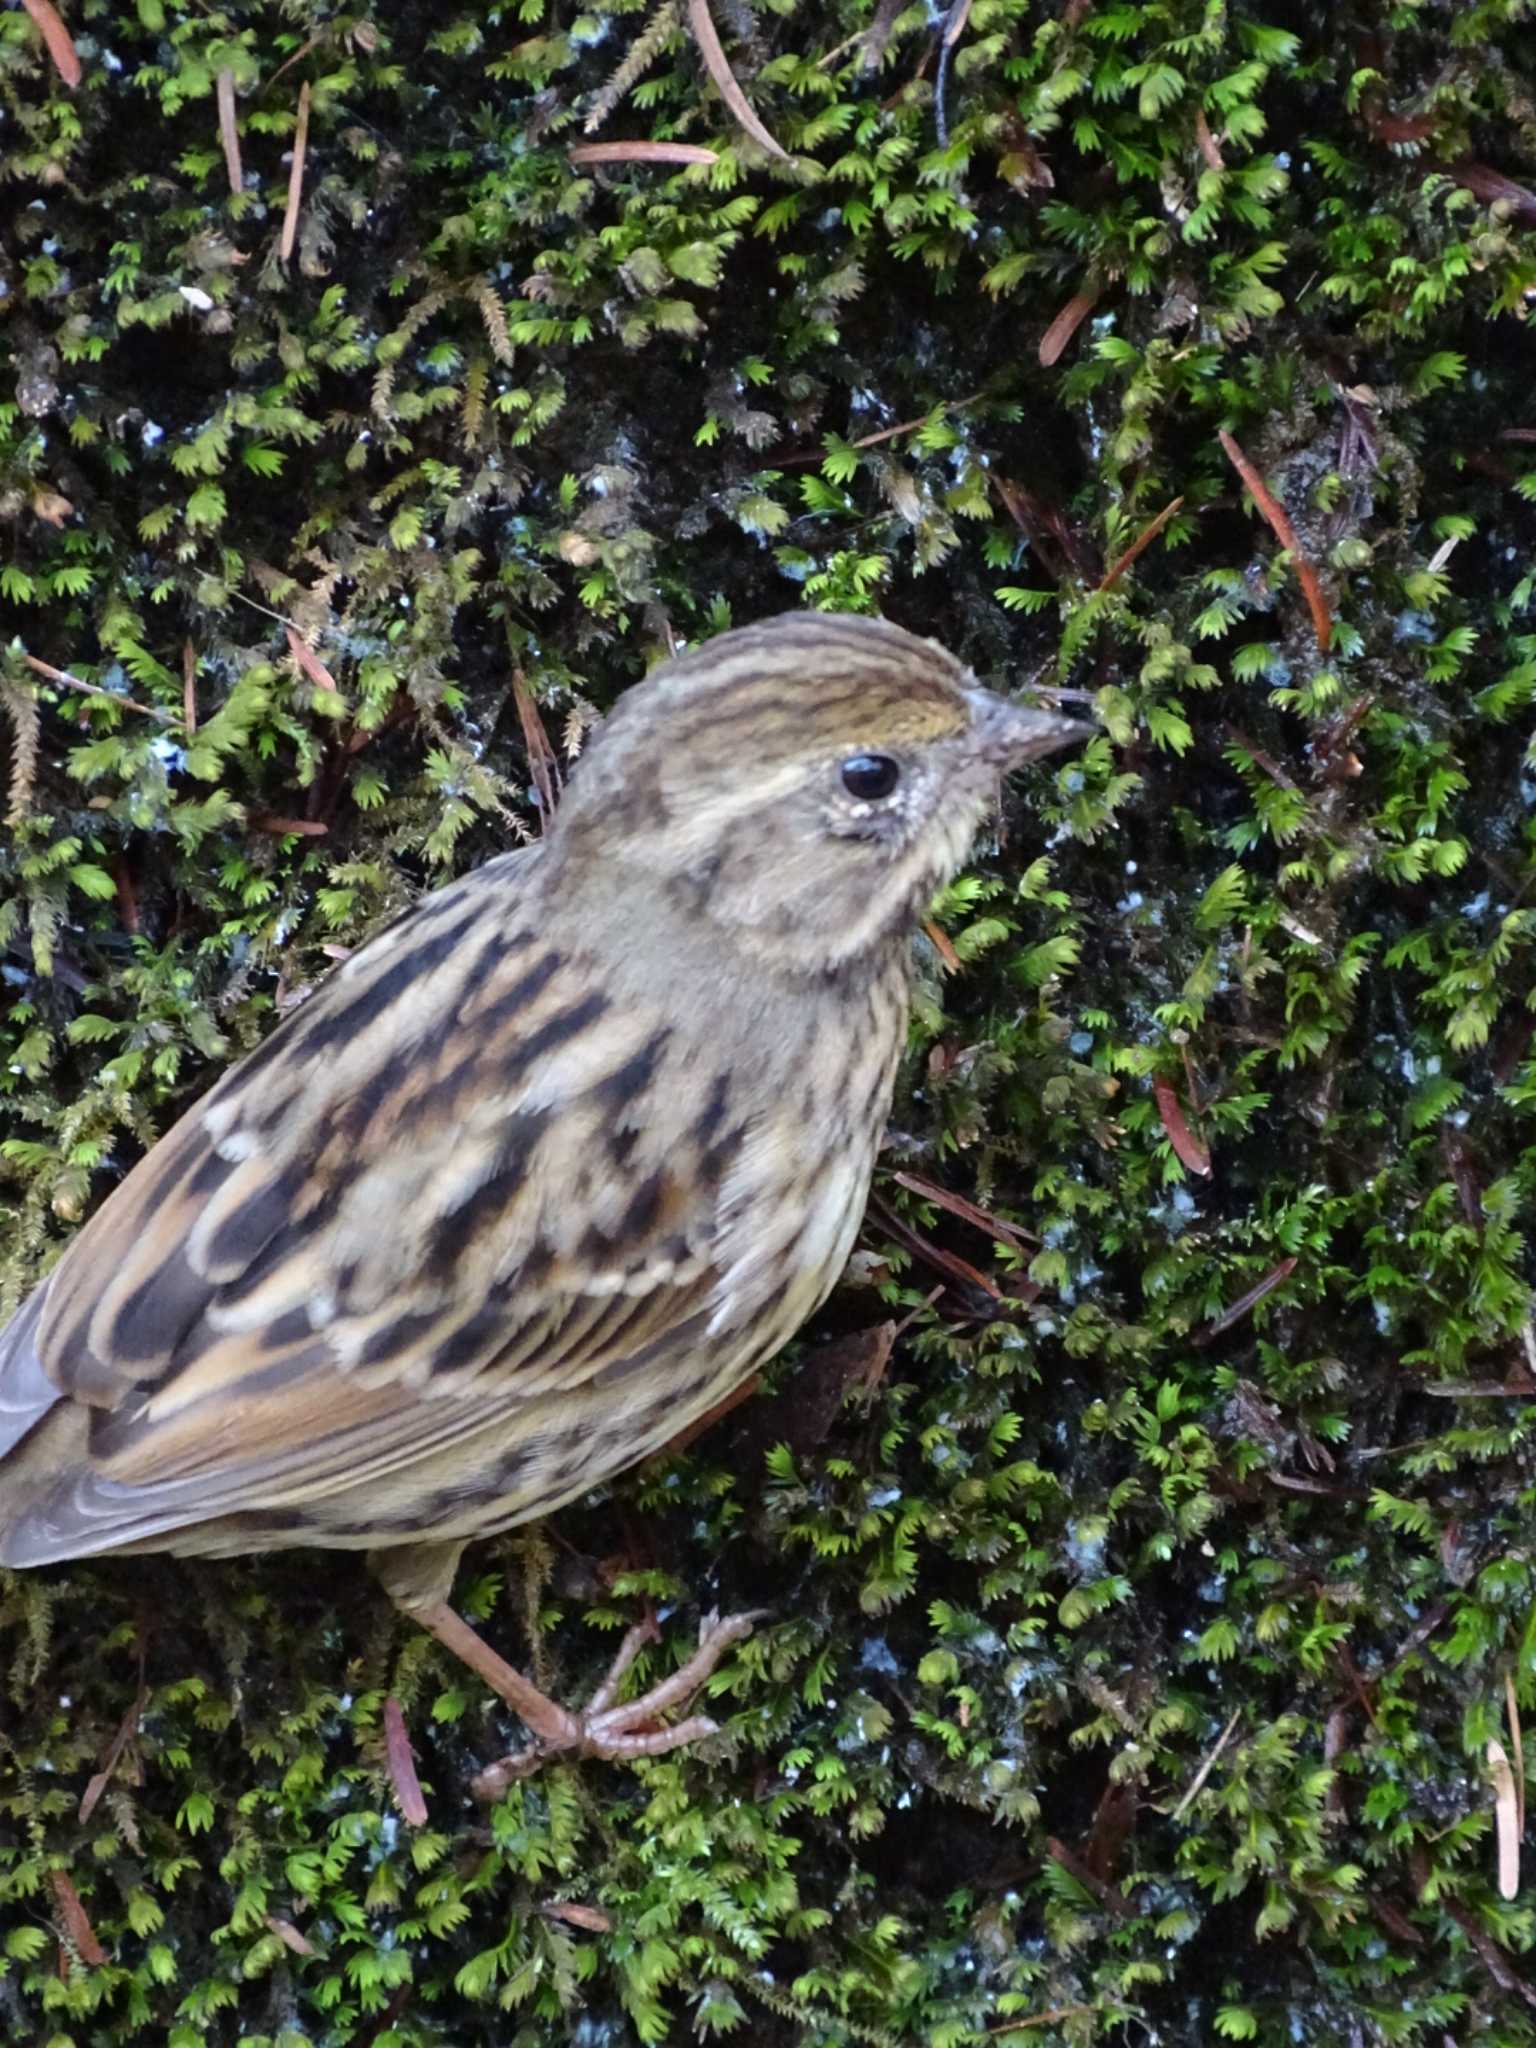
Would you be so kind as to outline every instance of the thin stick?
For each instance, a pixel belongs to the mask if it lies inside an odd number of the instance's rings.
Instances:
[[[704,146],[675,142],[636,140],[581,143],[571,145],[567,150],[568,160],[578,166],[631,162],[688,165],[712,165],[719,161],[718,151]]]
[[[196,657],[192,642],[189,638],[183,644],[183,726],[189,735],[195,734],[197,727],[196,680]]]
[[[1208,1754],[1190,1785],[1169,1817],[1176,1821],[1182,1818],[1204,1786],[1235,1729],[1240,1719],[1242,1708],[1235,1709],[1212,1750]]]
[[[1144,529],[1116,560],[1097,586],[1097,594],[1103,594],[1113,587],[1123,574],[1150,545],[1182,508],[1185,499],[1181,496],[1169,502]]]
[[[51,682],[120,707],[137,711],[167,726],[175,724],[173,717],[159,709],[126,696],[87,683],[67,672],[58,669],[39,658],[23,653],[21,659],[27,666]]]
[[[237,195],[243,190],[243,169],[237,123],[235,87],[233,68],[225,67],[218,72],[216,92],[220,136],[231,194]]]
[[[949,937],[933,918],[923,922],[923,929],[938,954],[943,969],[948,975],[961,972],[962,962]]]
[[[538,709],[521,670],[513,669],[512,691],[522,728],[532,776],[539,799],[541,836],[551,828],[560,799],[560,785],[557,758],[543,726]]]
[[[891,1176],[896,1183],[980,1229],[993,1238],[1027,1254],[1031,1248],[1018,1228],[979,1206],[922,1176],[898,1170]]]
[[[1289,1277],[1299,1262],[1294,1255],[1283,1260],[1268,1274],[1242,1295],[1215,1319],[1194,1333],[1190,1341],[1197,1348],[1202,1348],[1235,1324]]]
[[[311,94],[310,82],[305,81],[300,90],[286,205],[280,243],[280,259],[285,265],[291,258],[296,240],[306,156]]]
[[[1526,1815],[1526,1795],[1522,1732],[1513,1674],[1507,1671],[1505,1677],[1506,1705],[1514,1757],[1514,1769],[1518,1811],[1518,1834],[1523,1839]]]
[[[788,153],[777,142],[754,111],[729,66],[706,0],[688,0],[687,11],[689,26],[707,70],[722,98],[741,127],[768,153],[784,161],[791,161]]]

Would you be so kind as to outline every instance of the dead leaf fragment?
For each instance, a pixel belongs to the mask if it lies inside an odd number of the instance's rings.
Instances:
[[[95,1934],[83,1904],[69,1876],[60,1869],[48,1872],[49,1881],[65,1936],[84,1962],[92,1966],[104,1965],[110,1960]]]
[[[399,1703],[392,1695],[384,1700],[383,1721],[386,1767],[401,1814],[410,1826],[423,1826],[428,1818],[428,1812],[416,1772],[412,1750]]]
[[[1498,1869],[1498,1888],[1502,1898],[1512,1900],[1518,1895],[1520,1875],[1520,1845],[1519,1804],[1514,1777],[1506,1752],[1497,1738],[1489,1737],[1486,1752],[1493,1780]]]
[[[1212,1169],[1209,1151],[1191,1132],[1171,1083],[1159,1075],[1153,1079],[1153,1093],[1159,1116],[1174,1153],[1190,1171],[1204,1177],[1210,1177]]]
[[[60,527],[75,510],[74,504],[60,493],[44,488],[39,488],[34,492],[31,509],[35,517],[55,527]]]
[[[281,1916],[267,1913],[264,1917],[267,1928],[277,1936],[290,1951],[300,1956],[315,1956],[318,1952],[315,1947],[291,1921]]]
[[[539,1910],[546,1917],[559,1920],[589,1932],[606,1933],[611,1931],[614,1924],[612,1918],[602,1908],[576,1901],[550,1901],[541,1905]]]
[[[686,165],[711,165],[719,161],[718,152],[705,146],[674,142],[637,140],[572,144],[567,151],[569,161],[576,167],[629,162]]]
[[[51,0],[22,0],[22,4],[39,31],[54,67],[65,84],[72,89],[80,84],[83,74],[82,67],[69,32]]]
[[[318,686],[335,695],[341,695],[337,684],[331,673],[308,643],[291,626],[284,629],[290,654],[299,668]]]
[[[1261,513],[1284,548],[1289,552],[1309,608],[1319,649],[1326,654],[1330,647],[1333,628],[1332,614],[1315,570],[1302,550],[1292,522],[1255,467],[1230,432],[1222,428],[1218,434],[1221,445]]]
[[[1038,345],[1038,359],[1042,367],[1052,367],[1060,358],[1079,326],[1092,310],[1101,295],[1101,287],[1094,285],[1081,290],[1071,298],[1050,323]]]

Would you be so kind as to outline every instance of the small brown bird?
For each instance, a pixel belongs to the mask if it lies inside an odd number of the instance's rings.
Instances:
[[[794,613],[729,633],[658,669],[625,696],[588,749],[548,837],[432,893],[366,944],[183,1118],[121,1183],[0,1336],[0,1563],[27,1567],[109,1551],[220,1555],[298,1546],[365,1548],[391,1597],[483,1676],[533,1728],[537,1743],[486,1776],[491,1787],[560,1748],[609,1757],[657,1753],[713,1728],[704,1718],[645,1727],[692,1692],[752,1616],[707,1623],[696,1655],[643,1698],[613,1705],[638,1629],[583,1715],[565,1711],[504,1662],[447,1603],[463,1544],[549,1512],[662,1446],[744,1383],[825,1299],[854,1243],[905,1037],[911,925],[961,861],[1006,769],[1087,735],[1087,727],[989,694],[942,648],[882,622]]]

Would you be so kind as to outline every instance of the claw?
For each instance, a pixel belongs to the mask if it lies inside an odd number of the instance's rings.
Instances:
[[[748,1636],[767,1610],[756,1610],[722,1618],[714,1613],[704,1619],[696,1652],[680,1667],[640,1697],[615,1706],[610,1704],[621,1681],[645,1642],[656,1634],[653,1623],[641,1624],[628,1631],[604,1679],[579,1717],[543,1701],[549,1712],[532,1723],[540,1732],[533,1744],[483,1769],[471,1782],[474,1798],[489,1802],[501,1797],[511,1784],[532,1775],[553,1757],[576,1754],[615,1762],[664,1754],[717,1733],[717,1723],[705,1715],[693,1715],[678,1723],[655,1725],[659,1717],[688,1698],[712,1673],[727,1648]],[[527,1717],[522,1694],[512,1703]]]

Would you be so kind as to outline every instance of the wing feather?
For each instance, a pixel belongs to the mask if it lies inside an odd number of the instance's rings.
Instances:
[[[586,961],[540,935],[537,859],[525,853],[490,865],[427,900],[352,958],[172,1130],[109,1198],[0,1342],[0,1425],[23,1435],[3,1474],[18,1513],[0,1512],[0,1560],[28,1563],[136,1543],[224,1515],[320,1502],[461,1452],[548,1428],[551,1401],[601,1387],[701,1329],[721,1277],[715,1242],[727,1146],[681,1147],[650,1110],[659,1091],[701,1089],[658,1013],[604,999]],[[58,1399],[90,1413],[82,1429],[32,1425]]]

